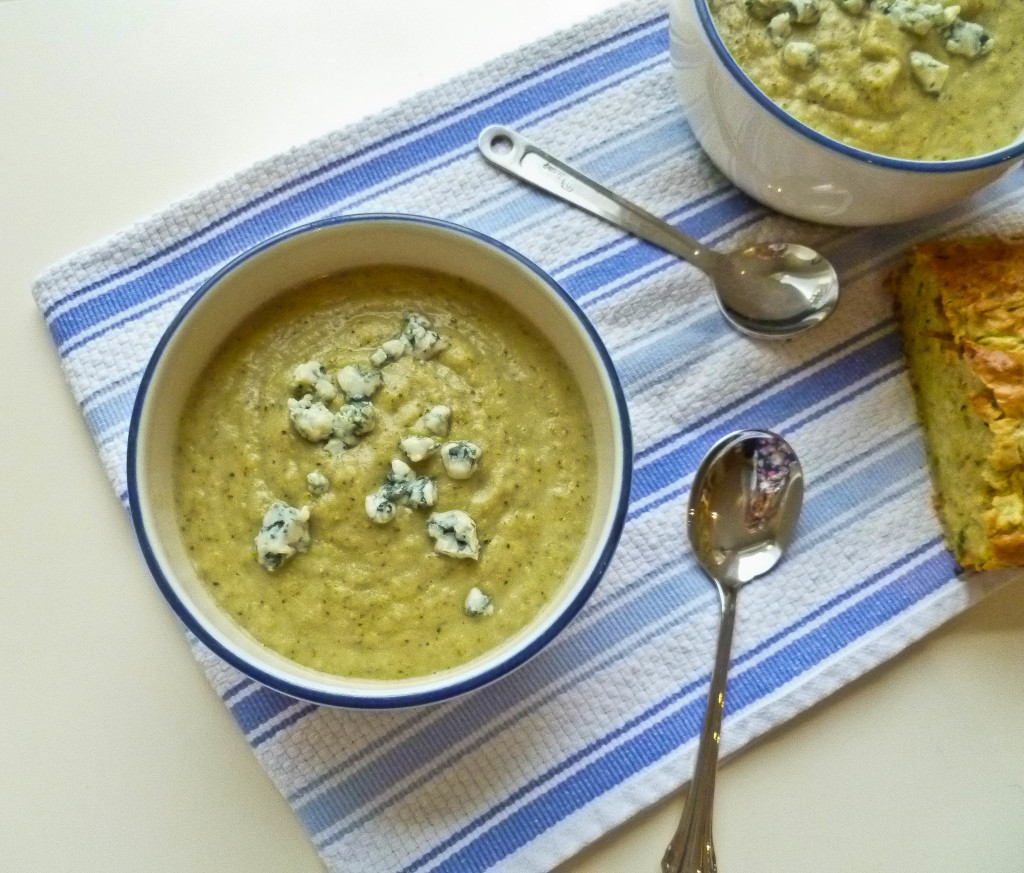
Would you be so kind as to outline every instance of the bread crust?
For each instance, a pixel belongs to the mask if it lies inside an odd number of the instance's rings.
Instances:
[[[973,415],[986,426],[991,437],[979,462],[978,488],[986,492],[973,495],[984,509],[979,520],[984,540],[971,543],[949,507],[964,495],[944,493],[940,475],[932,475],[937,489],[936,505],[945,527],[947,541],[961,565],[975,570],[1024,565],[1024,238],[979,237],[926,243],[912,248],[903,263],[889,275],[884,284],[895,295],[897,317],[910,358],[922,347],[941,351],[943,366],[963,368],[961,379],[948,381],[963,386],[962,409],[965,416]],[[912,379],[926,428],[933,465],[941,448],[940,436],[929,429],[928,400],[917,379]],[[929,332],[923,343],[912,332],[920,330],[920,311],[910,313],[914,305],[920,306],[926,288],[937,310],[929,320]],[[921,371],[911,359],[911,373]],[[951,405],[956,398],[945,398]]]

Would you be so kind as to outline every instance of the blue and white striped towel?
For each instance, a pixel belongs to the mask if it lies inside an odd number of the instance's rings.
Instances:
[[[807,500],[792,555],[773,575],[742,594],[724,734],[725,751],[735,750],[904,648],[1003,580],[997,576],[963,578],[944,549],[932,514],[920,435],[881,276],[911,241],[944,233],[1024,228],[1019,170],[960,208],[902,228],[838,230],[799,224],[771,214],[726,183],[699,151],[673,96],[663,0],[634,0],[580,26],[512,54],[383,114],[272,158],[47,271],[33,289],[112,480],[125,499],[125,438],[137,381],[157,338],[189,294],[231,257],[280,230],[323,216],[375,210],[421,213],[461,222],[513,245],[553,274],[586,310],[611,349],[629,398],[636,439],[635,480],[627,528],[610,571],[585,609],[553,645],[515,674],[461,700],[414,711],[344,712],[293,701],[246,680],[193,641],[198,657],[270,775],[296,810],[332,871],[543,871],[670,791],[691,771],[718,617],[715,597],[682,542],[683,505],[698,459],[720,435],[742,426],[768,426],[788,435],[806,465]],[[513,124],[550,150],[711,244],[733,246],[757,239],[800,239],[821,248],[837,265],[844,284],[843,302],[828,323],[792,343],[756,343],[727,329],[700,274],[661,252],[510,180],[476,156],[475,136],[490,123]]]

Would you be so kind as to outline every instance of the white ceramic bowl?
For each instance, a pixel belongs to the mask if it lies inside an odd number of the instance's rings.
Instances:
[[[706,0],[669,0],[671,24],[671,55],[677,90],[694,134],[711,159],[734,184],[759,201],[779,211],[803,219],[835,225],[873,225],[902,221],[926,215],[958,202],[998,178],[1024,154],[1024,133],[1011,145],[981,156],[949,161],[915,161],[873,154],[831,139],[790,116],[762,93],[732,58],[714,26]]]
[[[588,598],[610,561],[624,522],[630,492],[632,452],[627,407],[612,363],[597,333],[568,295],[547,275],[516,252],[479,233],[431,219],[398,215],[366,215],[316,223],[285,233],[242,255],[214,276],[187,303],[163,336],[143,377],[129,432],[128,472],[131,513],[142,552],[164,596],[189,629],[212,650],[250,677],[291,696],[328,705],[374,708],[429,703],[477,688],[523,663],[557,635]],[[444,271],[481,285],[522,314],[554,344],[581,388],[594,429],[597,469],[596,510],[581,552],[559,592],[533,621],[501,645],[463,666],[422,677],[392,681],[345,678],[304,667],[261,645],[219,608],[193,570],[177,528],[173,484],[174,450],[179,417],[192,386],[222,341],[252,312],[278,294],[311,279],[345,269],[375,264],[403,265]]]

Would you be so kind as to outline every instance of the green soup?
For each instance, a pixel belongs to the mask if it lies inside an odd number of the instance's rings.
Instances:
[[[427,674],[466,662],[500,643],[528,623],[554,595],[579,553],[593,510],[595,466],[591,428],[581,394],[555,350],[515,312],[482,289],[440,273],[377,266],[332,276],[292,291],[257,312],[221,348],[192,393],[180,425],[176,475],[180,529],[198,573],[223,609],[257,640],[300,664],[338,675],[388,679]],[[396,332],[410,310],[425,316],[448,346],[429,361],[406,355],[380,369],[385,383],[373,397],[377,426],[354,446],[338,451],[299,436],[289,418],[288,400],[299,395],[290,381],[295,365],[315,358],[332,374],[348,364],[361,363]],[[471,440],[483,453],[471,478],[450,479],[436,453],[414,464],[399,451],[399,440],[415,431],[426,409],[441,403],[452,408],[450,440]],[[309,510],[310,547],[271,572],[257,562],[253,543],[267,509],[275,500]],[[431,510],[402,506],[389,524],[374,524],[364,508],[366,497],[380,487],[394,458],[436,482],[437,502]],[[425,529],[431,511],[463,510],[475,521],[480,544],[479,561],[438,555]],[[466,600],[474,588],[491,599],[490,612],[467,614]],[[306,476],[316,470],[331,482],[328,492],[311,494]],[[326,404],[336,410],[343,398]]]
[[[876,153],[919,160],[949,160],[981,154],[1011,144],[1024,129],[1024,0],[869,0],[707,0],[717,27],[730,53],[758,87],[784,110],[814,129],[853,146]]]

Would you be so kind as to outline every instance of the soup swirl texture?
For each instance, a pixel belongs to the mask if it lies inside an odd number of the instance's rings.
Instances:
[[[439,273],[381,266],[330,276],[289,292],[254,314],[220,349],[192,392],[180,425],[176,472],[178,523],[197,571],[221,607],[257,640],[298,663],[333,674],[386,680],[422,675],[459,665],[489,650],[527,624],[555,594],[579,553],[593,511],[595,467],[591,427],[580,391],[555,350],[530,324],[483,289]],[[366,362],[394,336],[411,311],[430,323],[443,342],[433,357],[403,354],[379,367],[384,383],[374,392],[375,427],[348,445],[324,443],[321,432],[298,434],[288,414],[301,398],[292,381],[296,367],[319,361],[329,376]],[[269,570],[256,561],[253,539],[274,502],[309,511],[309,547]],[[436,486],[436,506],[400,504],[387,524],[367,516],[367,496],[379,491],[395,459]],[[479,541],[478,559],[459,559],[437,552],[427,530],[430,514],[457,511],[473,519]],[[480,452],[469,478],[452,478],[431,443],[470,441]],[[435,438],[424,428],[424,414],[450,407],[450,434]],[[316,369],[307,367],[333,413],[346,398],[334,398]],[[423,437],[404,444],[429,449],[414,462],[399,447],[411,435]]]

